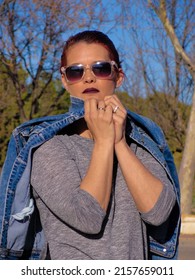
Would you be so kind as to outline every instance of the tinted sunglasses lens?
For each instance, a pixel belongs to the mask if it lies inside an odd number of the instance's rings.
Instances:
[[[108,62],[99,62],[92,65],[92,70],[95,76],[99,77],[100,78],[106,78],[111,75],[112,69],[112,67],[110,63]]]
[[[67,80],[71,82],[75,82],[81,80],[84,72],[84,70],[83,66],[75,65],[71,66],[66,68],[66,74]]]

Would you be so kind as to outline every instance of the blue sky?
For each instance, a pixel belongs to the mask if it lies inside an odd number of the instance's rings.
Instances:
[[[139,74],[135,66],[139,63],[139,54],[135,42],[132,38],[132,35],[136,33],[139,38],[139,42],[143,49],[145,66],[151,68],[153,77],[152,77],[159,90],[164,87],[164,74],[162,70],[162,64],[156,59],[158,50],[157,41],[157,37],[155,38],[153,34],[154,30],[153,25],[152,18],[148,16],[147,10],[143,8],[142,9],[136,4],[140,1],[145,4],[148,2],[144,0],[136,0],[138,1],[129,0],[130,9],[128,10],[121,11],[120,6],[115,4],[116,0],[104,1],[104,13],[105,11],[104,19],[109,19],[113,20],[117,15],[119,16],[124,15],[125,21],[122,25],[118,19],[110,22],[109,21],[102,23],[100,30],[106,33],[114,43],[119,52],[122,62],[123,67],[126,73],[128,80],[128,84],[131,88],[135,82],[139,82]],[[173,63],[173,70],[174,72],[173,48],[169,39],[168,40],[160,42],[161,46],[166,43],[168,47],[168,59],[170,64]],[[63,38],[64,42],[70,35],[87,28],[81,28],[83,29],[65,30]],[[24,33],[29,30],[21,29],[18,33],[22,32],[21,39]],[[38,57],[39,45],[34,50],[37,57]],[[96,23],[94,23],[91,29],[98,29]],[[37,67],[36,57],[33,62],[33,66]],[[144,91],[144,86],[139,89],[142,95]],[[180,24],[180,33],[182,29],[182,21]],[[183,0],[179,0],[179,4],[183,2]],[[66,14],[64,14],[64,20],[66,20]],[[135,33],[131,33],[133,29]],[[124,3],[122,0],[120,4]],[[93,7],[97,8],[97,12],[99,7]]]

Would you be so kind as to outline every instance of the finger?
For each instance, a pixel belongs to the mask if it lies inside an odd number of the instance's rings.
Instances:
[[[116,94],[114,94],[111,96],[114,103],[120,104],[120,106],[123,106],[120,100]]]
[[[114,105],[113,112],[113,113],[117,113],[118,110],[120,110],[120,108],[117,104],[115,107]]]
[[[85,115],[89,115],[90,107],[89,100],[85,100],[84,105]]]
[[[109,95],[104,97],[104,101],[106,101],[110,99],[110,97],[111,99],[113,95]]]
[[[106,108],[104,116],[107,118],[111,121],[113,118],[113,110],[111,105],[107,105],[109,106],[106,106]]]
[[[114,113],[113,115],[113,119],[115,123],[117,123],[121,124],[125,122],[125,120],[124,116],[120,114]]]
[[[92,99],[87,100],[89,101],[89,104],[90,116],[96,116],[97,114],[97,108],[98,100],[94,98]]]
[[[113,101],[115,100],[115,102],[120,103],[121,103],[121,102],[117,96],[118,95],[112,94],[114,95],[109,95],[104,97],[104,101],[114,100]]]
[[[120,103],[121,102],[116,94],[113,94],[112,96],[114,100],[115,100]]]
[[[117,97],[113,95],[114,96],[107,97],[105,100],[106,107],[109,103],[112,107],[114,112],[115,112],[119,109],[123,112],[127,111],[126,110],[120,101]]]
[[[100,114],[103,114],[105,111],[106,106],[104,101],[102,100],[98,102],[98,108],[96,109],[98,109]]]
[[[85,112],[85,119],[87,122],[91,121],[91,118],[96,117],[97,113],[97,100],[95,99],[88,99],[86,100],[85,101],[85,106],[84,104]]]
[[[113,111],[113,119],[115,122],[124,123],[126,121],[127,115],[127,111],[120,108],[121,107],[116,106]]]
[[[124,115],[126,111],[124,108],[125,107],[120,106],[120,104],[119,104],[115,102],[115,103],[112,101],[111,101],[106,105],[108,106],[109,104],[112,108],[113,113],[121,114],[121,112],[123,116]]]

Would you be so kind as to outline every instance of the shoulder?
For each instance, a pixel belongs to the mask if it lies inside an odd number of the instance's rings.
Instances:
[[[50,139],[42,144],[41,146],[36,149],[33,155],[34,159],[42,159],[46,160],[50,158],[62,158],[66,156],[67,157],[72,157],[73,151],[73,147],[71,143],[70,138],[68,135],[56,135]]]

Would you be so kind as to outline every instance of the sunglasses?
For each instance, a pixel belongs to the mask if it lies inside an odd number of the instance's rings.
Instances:
[[[83,79],[84,75],[85,75],[86,69],[90,69],[95,77],[99,79],[106,79],[112,77],[113,72],[114,70],[114,66],[118,71],[118,67],[115,61],[109,61],[111,62],[105,61],[97,61],[90,65],[85,66],[81,64],[74,64],[67,67],[61,67],[61,71],[65,76],[68,82],[73,83],[77,82]]]

